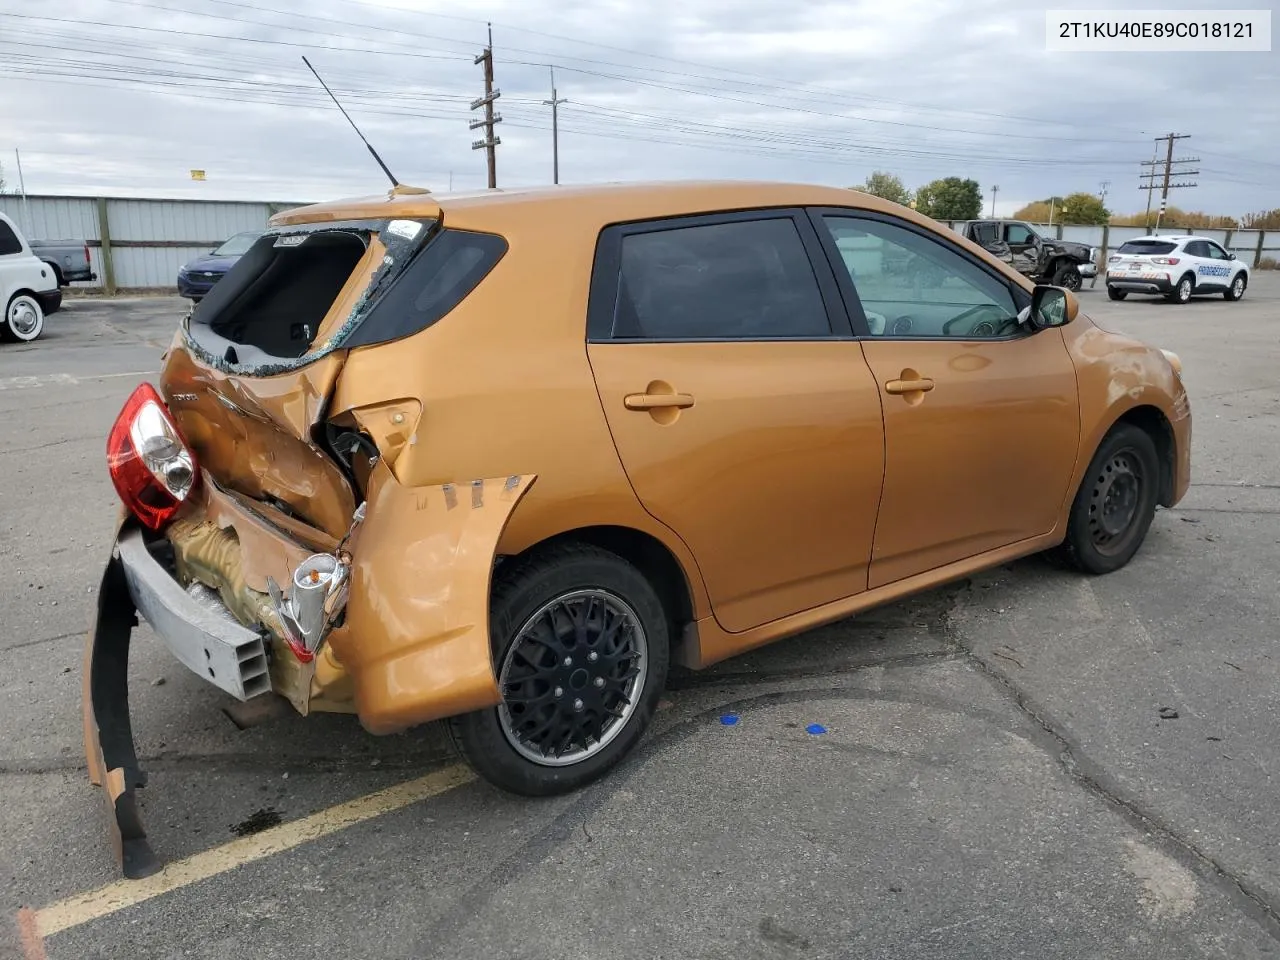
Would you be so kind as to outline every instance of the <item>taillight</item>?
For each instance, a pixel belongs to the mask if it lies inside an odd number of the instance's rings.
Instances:
[[[1176,265],[1181,261],[1176,257],[1153,257],[1151,262],[1166,265]]]
[[[92,263],[91,262],[90,250],[87,242],[84,246],[84,254],[85,260],[87,265]]]
[[[110,431],[107,446],[107,462],[112,481],[122,501],[136,518],[152,530],[159,530],[174,516],[196,487],[199,477],[199,468],[195,457],[168,413],[163,400],[149,383],[142,383],[129,397]]]

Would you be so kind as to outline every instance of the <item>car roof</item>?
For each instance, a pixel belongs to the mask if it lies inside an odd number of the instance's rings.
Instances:
[[[581,216],[584,220],[608,222],[612,218],[634,219],[758,207],[842,205],[897,213],[911,219],[924,219],[920,215],[874,196],[841,187],[801,183],[766,181],[679,180],[487,189],[472,192],[438,193],[403,187],[378,195],[342,199],[299,207],[276,214],[270,221],[272,227],[323,221],[377,219],[392,217],[417,218],[471,219],[470,214],[491,214],[501,210],[532,212],[534,208],[551,216]]]

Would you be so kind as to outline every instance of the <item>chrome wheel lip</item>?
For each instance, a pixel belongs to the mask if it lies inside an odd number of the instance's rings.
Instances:
[[[38,306],[27,297],[19,297],[10,305],[8,318],[8,323],[12,331],[21,338],[26,338],[38,331],[41,320]]]
[[[520,738],[515,731],[512,717],[506,702],[501,703],[497,709],[499,725],[506,740],[522,758],[541,766],[564,767],[580,763],[600,753],[624,730],[638,708],[640,696],[647,678],[649,655],[647,634],[636,610],[618,595],[604,588],[584,588],[563,593],[541,605],[521,626],[506,653],[498,678],[500,690],[505,690],[507,677],[515,655],[524,637],[539,620],[558,605],[595,598],[610,606],[625,619],[638,655],[636,662],[637,673],[625,688],[626,704],[622,707],[620,716],[613,717],[602,729],[602,735],[586,746],[557,756],[549,756]]]

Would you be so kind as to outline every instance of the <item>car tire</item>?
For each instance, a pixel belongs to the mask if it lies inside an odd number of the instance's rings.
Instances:
[[[1076,264],[1069,262],[1062,262],[1055,270],[1052,277],[1052,285],[1059,286],[1072,291],[1078,291],[1082,285],[1082,277]]]
[[[1185,304],[1190,301],[1194,290],[1194,279],[1191,273],[1187,273],[1181,277],[1175,287],[1165,298],[1170,302],[1180,304]]]
[[[1107,286],[1107,293],[1110,300],[1117,301],[1122,301],[1128,296],[1128,291],[1118,289],[1112,286]]]
[[[1224,292],[1224,298],[1228,301],[1237,301],[1243,297],[1245,289],[1247,285],[1247,280],[1242,270],[1232,279],[1231,283]]]
[[[0,322],[0,340],[11,342],[30,342],[39,338],[43,332],[45,320],[45,314],[38,300],[30,293],[20,292],[10,298]]]
[[[1059,556],[1077,569],[1092,574],[1106,574],[1124,567],[1137,552],[1147,535],[1157,504],[1161,472],[1160,460],[1155,443],[1147,432],[1132,424],[1120,424],[1113,428],[1101,442],[1081,482],[1069,514],[1066,538],[1058,551]]]
[[[490,628],[502,704],[451,718],[446,724],[458,752],[479,775],[501,789],[524,796],[545,796],[573,791],[601,777],[635,746],[650,722],[667,677],[670,653],[668,616],[654,587],[636,567],[616,554],[593,545],[574,542],[544,550],[500,568],[491,591]]]

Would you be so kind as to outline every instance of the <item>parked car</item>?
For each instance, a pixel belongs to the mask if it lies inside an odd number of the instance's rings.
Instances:
[[[209,253],[193,259],[180,268],[177,275],[177,284],[179,295],[198,303],[253,244],[262,235],[262,231],[247,231],[233,235]]]
[[[1242,299],[1250,278],[1250,267],[1209,237],[1173,235],[1143,237],[1126,241],[1108,259],[1106,277],[1107,292],[1111,300],[1124,300],[1130,292],[1160,295],[1171,302],[1181,304],[1189,302],[1193,295],[1221,294],[1228,302]]]
[[[4,304],[4,312],[0,319],[0,341],[34,341],[42,335],[46,316],[61,308],[62,294],[52,268],[36,256],[14,222],[0,212],[0,304]]]
[[[1082,277],[1096,276],[1096,249],[1087,245],[1043,236],[1030,224],[1022,221],[989,219],[962,222],[955,225],[956,232],[980,245],[1036,282],[1058,285],[1073,291],[1080,289]]]
[[[85,240],[30,240],[29,244],[33,253],[52,268],[59,287],[67,286],[72,282],[97,280],[97,274],[93,271],[89,245]]]
[[[461,754],[490,782],[521,795],[570,791],[601,776],[633,748],[651,719],[672,662],[693,669],[1034,552],[1054,550],[1092,575],[1124,567],[1143,542],[1157,505],[1174,506],[1189,488],[1191,414],[1177,356],[1093,325],[1069,290],[1034,284],[1004,262],[925,216],[862,193],[801,184],[695,183],[499,191],[451,198],[394,188],[389,196],[325,203],[276,214],[267,231],[182,322],[157,380],[130,395],[107,438],[108,468],[122,504],[86,654],[85,732],[90,772],[108,793],[127,874],[157,870],[132,794],[141,779],[127,715],[126,664],[135,611],[181,662],[234,699],[279,694],[300,712],[351,711],[371,734],[389,734],[444,719]],[[915,282],[916,262],[944,278],[945,289]]]

